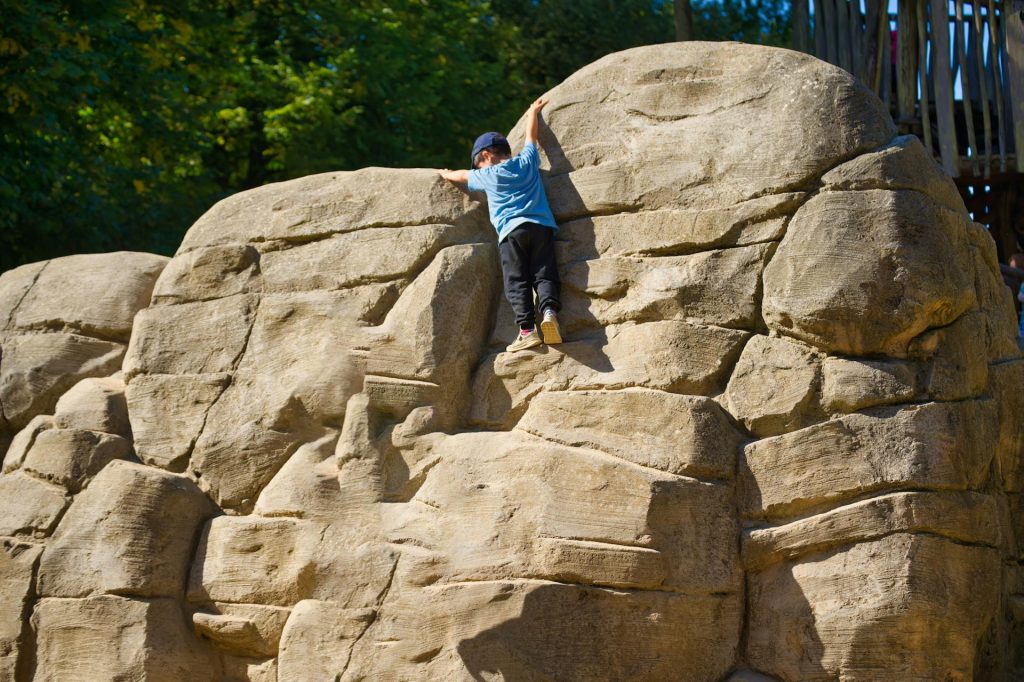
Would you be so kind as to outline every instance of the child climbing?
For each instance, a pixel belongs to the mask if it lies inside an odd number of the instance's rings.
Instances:
[[[514,352],[536,347],[542,343],[557,344],[562,342],[557,316],[560,307],[560,283],[554,253],[554,235],[558,228],[549,206],[539,172],[540,160],[538,148],[538,116],[548,100],[539,98],[528,108],[526,138],[523,150],[513,158],[508,140],[497,132],[488,132],[478,137],[471,152],[472,171],[443,169],[438,173],[447,181],[467,186],[470,191],[486,192],[491,222],[497,232],[505,294],[515,314],[520,331],[517,339],[505,349]],[[537,307],[541,312],[540,337],[535,326],[534,289],[537,295]]]

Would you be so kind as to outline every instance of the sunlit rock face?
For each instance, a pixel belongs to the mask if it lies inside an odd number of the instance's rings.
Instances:
[[[88,265],[110,279],[103,315],[85,315],[90,296],[46,279],[49,266],[30,265],[0,276],[0,398],[10,385],[41,387],[4,414],[11,440],[0,477],[0,678],[22,680],[527,680],[1013,680],[1024,663],[1024,513],[1024,362],[1017,351],[1012,298],[1000,281],[993,243],[915,137],[899,137],[881,102],[840,69],[795,52],[736,44],[685,43],[647,47],[607,56],[551,90],[542,128],[546,187],[557,220],[565,344],[516,354],[502,352],[516,328],[502,295],[494,235],[483,206],[426,170],[369,169],[308,177],[244,192],[220,202],[193,225],[174,259]],[[24,370],[20,348],[61,334],[111,344],[67,371],[64,344],[32,352],[39,370]],[[522,145],[522,121],[509,138]]]

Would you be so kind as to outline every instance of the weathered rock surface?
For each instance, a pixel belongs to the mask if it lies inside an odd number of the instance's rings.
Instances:
[[[494,238],[483,205],[426,170],[367,169],[301,178],[229,196],[200,217],[171,261],[137,254],[75,257],[25,266],[0,276],[0,441],[11,439],[0,478],[0,676],[15,680],[236,680],[240,682],[398,680],[729,680],[1013,680],[1024,669],[1024,375],[1010,294],[1001,282],[992,239],[969,218],[955,187],[913,137],[897,137],[883,105],[846,73],[802,54],[736,44],[676,43],[610,54],[551,90],[541,133],[545,185],[557,218],[565,343],[516,354],[501,352],[516,328],[502,294]],[[523,141],[522,121],[509,135],[514,147]]]
[[[22,428],[36,415],[52,413],[58,397],[83,378],[108,376],[119,370],[135,314],[148,306],[156,280],[168,261],[164,257],[142,253],[119,252],[107,254],[69,256],[23,266],[0,275],[0,350],[3,360],[0,376],[0,421],[10,435]]]
[[[190,556],[203,519],[213,513],[213,506],[190,480],[130,462],[111,462],[86,490],[76,497],[41,558],[37,590],[42,597],[83,597],[106,594],[152,598],[179,596],[184,589]]]

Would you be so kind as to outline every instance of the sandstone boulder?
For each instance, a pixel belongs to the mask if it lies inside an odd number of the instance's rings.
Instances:
[[[107,682],[120,679],[160,682],[179,682],[190,679],[199,682],[220,680],[218,662],[186,628],[184,616],[177,602],[171,599],[130,599],[110,594],[82,599],[45,598],[39,601],[32,616],[32,625],[37,634],[37,655],[35,680],[53,682],[75,679],[85,682]]]
[[[998,601],[999,558],[997,550],[958,544],[935,536],[895,534],[882,539],[811,555],[795,563],[783,563],[750,576],[748,660],[754,668],[784,680],[874,679],[880,673],[889,679],[973,679],[979,648]]]
[[[138,464],[118,461],[109,464],[74,501],[46,549],[40,563],[37,590],[42,597],[86,597],[107,594],[148,598],[180,596],[185,586],[189,561],[202,521],[213,513],[213,508],[194,484],[185,478]]]
[[[8,423],[7,430],[18,431],[37,415],[52,414],[57,398],[83,378],[108,376],[119,370],[135,314],[148,305],[157,278],[167,263],[166,257],[142,253],[119,252],[106,254],[68,256],[17,268],[0,276],[0,351],[4,359],[0,375],[0,412]]]
[[[766,47],[689,42],[646,47],[606,56],[551,90],[541,129],[542,177],[556,217],[566,343],[515,354],[501,351],[516,332],[481,196],[464,194],[428,169],[338,171],[261,187],[224,199],[199,219],[145,297],[137,276],[118,272],[124,298],[55,313],[58,261],[25,266],[0,277],[0,441],[14,437],[0,479],[0,533],[11,547],[31,547],[0,566],[3,599],[0,662],[35,661],[35,679],[342,680],[726,680],[1013,679],[1024,631],[1024,499],[1020,360],[1011,295],[1001,283],[994,242],[967,214],[954,186],[914,138],[898,137],[884,105],[849,74],[806,55]],[[140,462],[104,455],[104,444],[131,438]],[[522,120],[509,135],[514,150],[525,140]]]
[[[795,430],[811,423],[819,417],[820,367],[821,361],[811,349],[782,338],[755,335],[748,341],[734,369],[724,396],[724,403],[730,413],[740,420],[750,432],[759,437],[775,435]]]
[[[76,429],[111,434],[131,439],[132,435],[125,395],[125,385],[119,377],[85,379],[77,384],[60,398],[56,405],[54,417],[55,426],[62,429]]]

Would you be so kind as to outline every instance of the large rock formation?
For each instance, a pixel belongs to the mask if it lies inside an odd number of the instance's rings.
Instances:
[[[993,243],[915,138],[898,136],[881,103],[843,71],[796,52],[742,45],[686,43],[636,49],[603,58],[550,92],[543,137],[547,189],[558,222],[566,344],[513,355],[502,351],[514,328],[502,297],[493,235],[483,206],[426,170],[369,169],[309,177],[245,192],[218,203],[194,225],[170,263],[142,255],[83,256],[27,266],[0,276],[2,428],[13,437],[0,478],[1,677],[20,680],[670,680],[1007,680],[1024,673],[1024,379],[1010,295],[1000,281]]]

